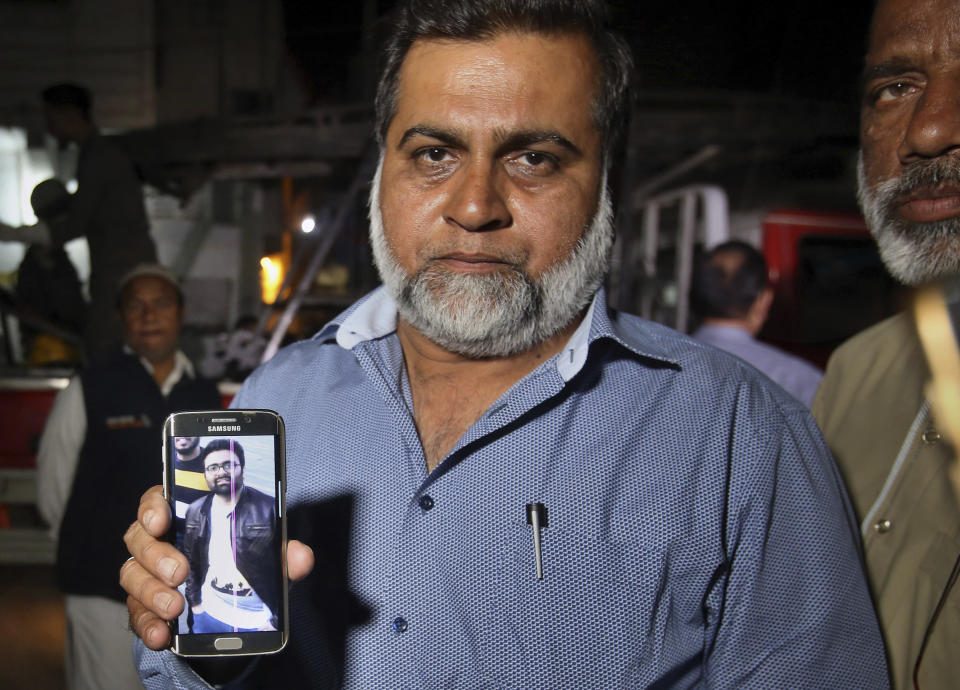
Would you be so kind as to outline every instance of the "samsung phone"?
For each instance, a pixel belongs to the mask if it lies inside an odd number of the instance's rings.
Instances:
[[[171,623],[173,652],[185,656],[213,656],[275,653],[285,646],[288,635],[288,613],[285,547],[285,448],[284,425],[280,416],[270,410],[220,410],[174,413],[166,419],[163,431],[164,491],[175,516],[170,539],[187,558],[190,568],[187,580],[179,589],[187,601],[182,615]]]

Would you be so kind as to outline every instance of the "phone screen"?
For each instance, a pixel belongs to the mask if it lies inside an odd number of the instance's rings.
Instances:
[[[175,516],[173,538],[177,547],[186,557],[191,568],[187,579],[179,588],[187,605],[174,624],[174,650],[184,654],[245,654],[277,651],[286,640],[286,588],[283,571],[282,496],[282,434],[244,433],[262,431],[250,412],[239,414],[236,420],[249,419],[250,425],[215,423],[225,415],[221,410],[218,417],[205,418],[197,413],[182,413],[197,420],[197,425],[174,418],[166,449],[169,496]]]

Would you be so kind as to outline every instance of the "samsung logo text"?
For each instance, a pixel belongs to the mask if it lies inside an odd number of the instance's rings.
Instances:
[[[242,430],[242,427],[239,425],[208,425],[208,433],[231,432],[238,432]]]

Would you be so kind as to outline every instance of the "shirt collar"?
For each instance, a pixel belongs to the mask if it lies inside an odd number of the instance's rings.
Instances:
[[[620,322],[619,315],[608,310],[605,289],[600,289],[594,296],[583,319],[564,347],[555,358],[557,372],[564,381],[569,381],[583,368],[588,356],[590,345],[597,340],[603,338],[612,340],[639,356],[678,365],[678,361],[657,345],[657,338],[646,328],[649,324],[641,319],[630,317],[638,327],[629,328]],[[396,332],[397,306],[384,287],[380,286],[325,326],[313,339],[322,341],[334,336],[338,345],[348,351],[359,343],[384,337]]]
[[[170,373],[160,387],[161,392],[164,397],[168,396],[176,384],[185,376],[191,378],[195,378],[195,371],[192,363],[181,350],[177,350],[174,356],[174,366]],[[153,375],[153,365],[145,358],[140,356],[127,345],[123,345],[124,352],[137,358],[152,378]]]
[[[337,343],[348,351],[361,342],[377,339],[395,332],[397,319],[397,305],[384,286],[380,287],[359,301],[321,330],[315,337],[321,339],[328,338],[335,330]]]
[[[574,343],[582,327],[575,332],[562,355],[566,352],[566,356],[579,362],[570,377],[581,369],[588,353],[577,350],[575,354],[568,352],[573,344],[585,349],[600,339],[613,341],[641,358],[654,360],[680,368],[680,363],[675,354],[673,347],[665,347],[660,343],[666,341],[669,346],[675,342],[676,332],[636,316],[610,309],[607,303],[605,289],[601,288],[595,295],[585,321],[589,321],[588,341],[584,343]],[[664,331],[670,334],[670,338],[664,339]]]

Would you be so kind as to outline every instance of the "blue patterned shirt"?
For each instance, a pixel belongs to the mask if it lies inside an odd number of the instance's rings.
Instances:
[[[285,651],[260,659],[243,680],[246,687],[445,688],[884,688],[888,682],[882,642],[861,567],[856,526],[836,469],[806,408],[739,360],[656,324],[608,310],[602,291],[565,349],[515,384],[471,427],[433,473],[427,474],[395,328],[396,307],[381,289],[348,310],[311,339],[286,348],[247,380],[234,405],[277,409],[287,423],[289,533],[316,549],[315,572],[291,589],[291,639]],[[204,687],[198,677],[171,652],[148,652],[138,642],[137,657],[147,688]],[[537,577],[533,529],[525,506],[540,503],[546,509],[540,529],[542,580]]]

